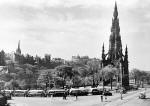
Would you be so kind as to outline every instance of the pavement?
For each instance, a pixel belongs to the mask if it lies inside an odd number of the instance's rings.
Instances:
[[[113,93],[113,96],[108,96],[106,100],[104,98],[104,102],[101,102],[101,100],[100,95],[84,96],[78,96],[78,97],[77,101],[75,97],[67,97],[67,100],[63,100],[62,97],[55,97],[53,98],[49,97],[45,98],[37,97],[13,97],[12,100],[9,100],[8,103],[10,103],[10,106],[150,106],[150,89],[148,89],[146,90],[147,98],[147,99],[142,100],[138,98],[140,92],[142,92],[146,89],[140,89],[141,90],[127,92],[126,94],[123,94],[123,100],[121,100],[121,95],[118,93]]]

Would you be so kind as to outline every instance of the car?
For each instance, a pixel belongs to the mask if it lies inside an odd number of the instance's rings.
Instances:
[[[11,100],[12,92],[12,90],[1,90],[1,94],[2,92],[4,96],[5,95],[7,98],[7,100]]]
[[[92,91],[92,95],[102,95],[103,93],[103,91],[97,89],[93,89]]]
[[[140,93],[139,98],[140,99],[145,99],[146,98],[146,94],[144,93]]]
[[[0,93],[0,106],[6,106],[7,104],[7,97],[2,93]]]
[[[10,91],[3,91],[4,95],[6,96],[7,100],[11,100],[11,96],[12,96]]]
[[[97,88],[92,88],[88,89],[89,96],[90,95],[102,95],[103,91]]]
[[[109,91],[104,91],[103,95],[104,93],[104,96],[112,96],[112,93]]]
[[[53,90],[48,90],[47,92],[48,96],[59,97],[65,96],[64,95],[64,93],[69,94],[67,93],[69,92],[64,89],[51,89]]]
[[[138,85],[133,84],[131,85],[130,86],[130,90],[138,90]]]
[[[27,96],[30,97],[36,97],[34,96],[42,97],[46,97],[47,96],[44,90],[29,90]]]
[[[26,94],[27,90],[14,90],[12,93],[13,96],[22,97],[26,97],[27,95]]]
[[[82,96],[87,96],[88,95],[88,91],[86,90],[75,89],[71,89],[69,93],[70,95],[77,96],[75,95]]]

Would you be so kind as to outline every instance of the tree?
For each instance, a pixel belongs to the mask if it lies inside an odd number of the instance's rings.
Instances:
[[[87,65],[90,75],[92,76],[93,83],[93,87],[94,86],[98,85],[99,79],[98,72],[100,69],[100,60],[97,59],[93,59],[89,61],[88,60]]]
[[[2,50],[0,53],[0,64],[1,66],[5,66],[6,65],[5,60],[5,52]]]
[[[75,86],[79,86],[79,85],[81,82],[81,77],[79,72],[78,67],[73,67],[72,72],[73,72],[72,81],[72,86],[74,87]]]
[[[133,68],[135,69],[132,69],[130,73],[130,77],[134,79],[135,80],[135,84],[137,84],[137,81],[140,81],[141,77],[141,71],[139,69]]]
[[[116,68],[111,65],[107,65],[109,66],[105,66],[101,71],[101,75],[103,78],[102,77],[103,81],[103,87],[104,85],[104,81],[106,81],[110,80],[111,88],[112,90],[112,85],[113,77],[120,71],[116,69],[118,68]]]
[[[4,87],[10,89],[15,89],[19,87],[19,85],[16,80],[12,80],[14,79],[10,80],[10,81],[6,83]]]
[[[47,54],[45,54],[45,60],[44,58],[45,62],[45,65],[44,63],[45,67],[50,68],[51,64],[50,66],[51,59],[51,55]]]
[[[78,67],[78,71],[82,79],[82,85],[85,86],[87,85],[86,81],[88,80],[86,80],[89,75],[90,71],[89,73],[88,67]]]
[[[56,67],[57,75],[62,78],[63,82],[63,89],[66,83],[66,80],[69,76],[70,80],[73,76],[73,74],[72,67],[67,65],[61,65]]]
[[[49,84],[50,89],[52,86],[51,87],[52,82],[51,84],[52,80],[54,83],[55,73],[55,69],[48,69],[46,70],[40,70],[40,72],[39,76],[37,80],[38,85],[43,85],[47,88]],[[54,85],[53,84],[53,86],[54,86]]]
[[[24,60],[26,60],[23,62],[29,64],[34,65],[35,64],[35,60],[34,57],[28,54],[26,55]]]
[[[130,74],[130,78],[133,79],[134,79],[136,85],[137,84],[142,85],[143,88],[143,83],[145,82],[149,82],[149,80],[150,74],[148,72],[139,70],[140,69],[135,69],[135,68],[131,70]]]

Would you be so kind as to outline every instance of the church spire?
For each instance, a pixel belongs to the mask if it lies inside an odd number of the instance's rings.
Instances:
[[[125,53],[125,60],[128,60],[128,49],[126,44]]]
[[[109,41],[109,55],[108,56],[110,60],[118,60],[121,55],[122,57],[122,44],[121,40],[120,31],[119,21],[118,14],[117,4],[115,1],[115,4],[113,16],[112,20],[111,33]]]
[[[102,60],[105,60],[105,53],[104,44],[103,42],[102,51]]]
[[[20,43],[20,41],[19,39],[18,46],[18,47],[16,51],[17,54],[21,55]]]
[[[104,44],[103,42],[102,53],[106,52],[105,51],[104,48]]]
[[[113,15],[115,19],[118,17],[118,12],[117,7],[117,3],[115,1],[115,6]]]
[[[18,45],[18,49],[20,49],[20,41],[19,39]]]
[[[120,72],[123,72],[119,74],[122,76],[118,76],[118,78],[122,83],[122,87],[125,87],[123,88],[128,89],[129,87],[129,71],[128,67],[129,69],[128,54],[128,49],[126,45],[125,53],[123,56],[122,49],[122,44],[120,32],[119,20],[118,16],[118,12],[117,3],[115,2],[114,10],[112,20],[111,32],[109,40],[109,49],[108,53],[105,54],[104,48],[104,44],[103,43],[102,52],[102,58],[101,65],[102,69],[103,67],[108,65],[112,65],[117,68],[120,68]]]

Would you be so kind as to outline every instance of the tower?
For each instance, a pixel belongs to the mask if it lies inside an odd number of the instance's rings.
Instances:
[[[121,74],[122,72],[122,77],[121,82],[122,80],[122,85],[124,88],[128,88],[129,86],[129,78],[128,61],[128,52],[127,45],[125,51],[125,55],[123,55],[122,50],[122,44],[120,32],[119,20],[118,15],[117,3],[115,1],[115,4],[113,16],[112,21],[111,32],[109,40],[109,49],[107,54],[106,55],[104,49],[104,45],[103,43],[102,52],[102,66],[112,65],[117,68],[120,69]]]
[[[128,49],[126,44],[125,52],[124,59],[123,63],[124,65],[123,75],[124,73],[123,82],[124,87],[125,86],[129,86],[129,76],[128,63],[129,65],[128,58]]]
[[[16,49],[16,53],[14,53],[15,55],[15,62],[17,63],[21,63],[21,56],[22,58],[21,54],[20,43],[20,39],[18,43],[18,48]]]
[[[122,55],[122,45],[120,33],[120,29],[118,15],[117,5],[115,2],[115,6],[112,20],[111,33],[109,41],[109,46],[108,59],[112,62],[119,59]]]
[[[16,54],[21,55],[20,43],[20,39],[18,43],[18,48],[16,50]]]

